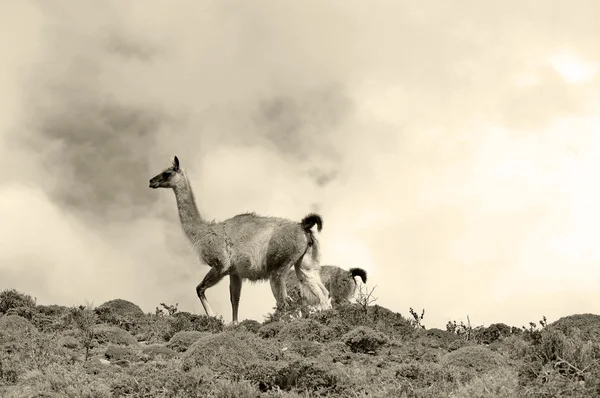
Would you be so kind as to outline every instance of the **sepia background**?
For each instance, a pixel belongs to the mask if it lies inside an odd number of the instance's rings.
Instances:
[[[600,264],[600,79],[597,70],[600,59],[600,4],[596,1],[354,1],[108,1],[7,1],[0,4],[0,166],[0,289],[14,288],[37,297],[39,303],[72,305],[124,297],[151,312],[161,302],[178,303],[181,310],[204,313],[194,290],[209,268],[199,264],[180,228],[173,192],[148,189],[148,180],[178,156],[192,183],[202,215],[219,221],[248,210],[298,220],[312,210],[323,215],[322,263],[365,268],[381,305],[408,316],[408,308],[425,309],[424,325],[443,328],[448,320],[470,319],[473,324],[505,323],[520,326],[547,316],[549,322],[570,313],[598,312]],[[243,286],[239,318],[260,319],[275,306],[268,282]],[[226,279],[206,293],[210,304],[227,322],[232,318]]]

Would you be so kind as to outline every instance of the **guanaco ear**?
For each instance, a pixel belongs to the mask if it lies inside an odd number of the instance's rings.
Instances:
[[[180,170],[179,169],[179,160],[176,155],[175,157],[174,155],[173,165],[176,171]]]

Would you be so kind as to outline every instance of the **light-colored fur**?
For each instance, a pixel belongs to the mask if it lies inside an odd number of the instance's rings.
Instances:
[[[256,281],[269,279],[278,308],[282,308],[289,299],[284,280],[286,273],[294,266],[296,275],[301,282],[301,291],[307,302],[319,309],[331,308],[329,294],[320,279],[318,242],[310,228],[316,224],[320,232],[322,225],[322,218],[316,214],[309,214],[300,223],[281,218],[259,216],[253,213],[240,214],[221,222],[208,222],[202,218],[197,207],[192,189],[184,169],[180,167],[178,158],[174,157],[173,165],[149,180],[150,188],[170,188],[174,190],[182,227],[202,263],[212,267],[195,290],[207,315],[215,316],[205,297],[205,291],[216,284],[224,277],[230,275],[230,297],[232,306],[233,324],[237,322],[242,280]]]
[[[333,306],[338,306],[349,302],[356,292],[357,286],[355,277],[359,276],[364,284],[367,280],[367,275],[366,271],[360,268],[353,268],[347,270],[337,266],[325,265],[320,266],[320,276],[322,282],[330,294],[331,300]],[[294,272],[288,272],[286,279],[286,289],[293,294],[300,293],[298,279]]]

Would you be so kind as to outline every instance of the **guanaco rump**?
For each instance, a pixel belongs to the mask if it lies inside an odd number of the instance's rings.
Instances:
[[[358,268],[351,268],[347,270],[337,266],[329,265],[322,265],[320,268],[320,275],[322,282],[330,294],[332,305],[337,306],[350,302],[356,291],[357,287],[356,276],[360,277],[364,284],[367,280],[367,273],[364,269]],[[300,294],[298,279],[294,272],[288,272],[286,279],[286,285],[287,291],[292,293],[292,297]]]
[[[237,323],[242,280],[259,281],[268,279],[278,308],[283,308],[291,299],[288,295],[284,281],[285,275],[294,266],[302,297],[307,304],[319,309],[331,309],[331,301],[328,291],[322,283],[319,270],[319,243],[311,229],[315,224],[320,232],[322,228],[322,217],[312,212],[298,222],[282,218],[260,216],[253,213],[240,214],[220,222],[208,221],[202,217],[196,204],[193,191],[185,170],[180,165],[179,159],[175,156],[171,165],[149,180],[149,188],[169,188],[174,191],[181,224],[184,232],[202,263],[211,268],[195,289],[207,316],[215,316],[205,296],[205,291],[219,282],[224,276],[229,276],[230,297],[232,308],[232,323]]]

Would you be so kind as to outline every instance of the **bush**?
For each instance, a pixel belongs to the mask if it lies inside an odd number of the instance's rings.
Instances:
[[[522,360],[526,356],[532,346],[521,338],[515,335],[512,335],[505,338],[490,345],[490,348],[508,358],[514,360]]]
[[[37,305],[31,308],[31,318],[28,318],[39,330],[51,332],[65,330],[70,329],[69,320],[70,309],[68,307],[55,305]]]
[[[29,322],[17,316],[2,316],[0,321],[0,365],[0,385],[2,385],[2,379],[14,383],[25,377],[30,371],[46,371],[49,365],[54,364],[63,366],[72,361],[72,355],[70,351],[60,346],[53,335],[40,333],[29,327]],[[14,317],[9,324],[5,319]]]
[[[207,332],[191,331],[180,331],[175,334],[170,340],[166,346],[178,352],[183,352],[187,350],[192,344],[202,337],[206,336],[208,334]]]
[[[440,341],[448,342],[452,342],[460,338],[455,334],[451,332],[439,329],[440,328],[433,328],[425,330],[425,335],[431,337],[432,337]]]
[[[186,312],[178,312],[171,315],[166,315],[163,313],[145,315],[139,319],[136,328],[138,339],[150,343],[161,343],[168,342],[177,333],[181,331],[203,331],[213,333],[217,333],[224,330],[225,325],[222,318],[216,318],[203,315],[197,315]]]
[[[481,342],[489,344],[509,336],[512,334],[512,328],[506,324],[500,323],[496,323],[491,325],[488,327],[483,329],[479,337]]]
[[[311,315],[311,318],[316,320],[325,325],[335,328],[336,332],[342,332],[340,335],[358,326],[366,326],[390,336],[405,337],[409,337],[413,335],[415,331],[409,320],[405,318],[400,314],[389,310],[378,305],[368,306],[366,310],[358,304],[347,304]]]
[[[484,374],[474,377],[469,383],[462,385],[454,392],[453,396],[468,398],[511,398],[519,396],[518,391],[519,393],[518,377],[515,371],[505,367],[502,367]]]
[[[109,388],[98,379],[89,375],[80,367],[67,367],[55,363],[51,363],[42,371],[31,371],[23,382],[15,385],[1,396],[4,398],[10,398],[33,397],[39,398],[54,397],[73,397],[108,398],[112,397]],[[2,387],[0,387],[0,394],[2,391]]]
[[[174,321],[172,325],[172,334],[184,330],[192,330],[204,332],[204,331],[212,333],[218,333],[223,331],[225,326],[223,319],[221,317],[217,318],[204,315],[198,315],[185,312],[178,312],[173,315]]]
[[[526,398],[551,397],[586,398],[593,397],[597,397],[600,391],[596,388],[588,383],[588,381],[576,382],[569,378],[564,376],[561,371],[548,364],[540,371],[538,376],[532,383],[526,384],[525,388],[522,388],[520,396]]]
[[[212,381],[215,380],[215,374],[206,367],[193,368],[186,372],[182,371],[178,366],[159,364],[155,362],[138,363],[111,377],[109,384],[112,396],[119,397],[125,396],[138,397],[176,397],[180,398],[187,397],[216,396],[210,394],[213,386]]]
[[[173,358],[178,356],[178,352],[174,350],[163,345],[157,344],[154,344],[143,347],[142,351],[144,355],[153,360],[159,357],[163,357],[161,358],[168,359]]]
[[[60,346],[65,347],[71,349],[76,349],[80,347],[81,345],[79,341],[75,338],[75,337],[67,335],[69,336],[64,336],[59,339],[58,342]]]
[[[278,350],[273,344],[269,344],[255,335],[248,332],[236,331],[226,331],[219,334],[210,334],[202,337],[192,344],[192,345],[182,356],[184,368],[188,369],[197,366],[208,366],[214,371],[234,378],[243,373],[248,364],[262,359],[267,360],[276,358],[278,354]]]
[[[361,326],[355,329],[354,329],[347,333],[342,337],[342,341],[354,352],[369,353],[374,353],[382,346],[389,342],[389,338],[382,333],[365,326]]]
[[[138,306],[131,302],[120,299],[114,299],[106,302],[95,308],[94,311],[97,315],[99,320],[105,323],[118,326],[128,331],[133,331],[138,326],[145,314],[143,312]]]
[[[278,371],[274,378],[275,384],[284,391],[288,391],[295,389],[304,392],[318,392],[322,395],[344,392],[348,386],[348,378],[339,368],[333,364],[325,364],[313,359],[301,359],[285,365]]]
[[[262,325],[258,321],[250,319],[246,319],[239,323],[238,326],[247,330],[247,331],[257,334]]]
[[[550,328],[559,330],[568,336],[578,333],[580,338],[587,340],[589,339],[600,342],[600,315],[590,314],[576,314],[574,315],[566,316],[559,319],[548,326]]]
[[[104,356],[111,361],[122,361],[120,360],[136,361],[141,359],[141,349],[138,347],[117,345],[111,344],[106,348]]]
[[[121,299],[115,299],[106,302],[95,308],[96,313],[111,312],[117,315],[125,317],[136,317],[143,316],[144,314],[140,307],[133,303],[129,301]]]
[[[457,349],[463,345],[464,341],[458,336],[454,333],[436,328],[424,330],[418,330],[414,333],[418,336],[423,336],[419,338],[422,343],[434,348],[442,348],[451,351]]]
[[[307,340],[301,340],[297,341],[293,341],[290,346],[290,350],[297,353],[303,357],[316,357],[322,353],[323,349],[322,345],[316,342]]]
[[[408,362],[400,364],[396,367],[395,373],[395,377],[408,383],[417,388],[428,388],[439,383],[453,383],[456,379],[455,375],[449,370],[437,363],[429,362],[423,362],[412,360]]]
[[[265,339],[272,338],[276,337],[280,332],[282,329],[285,323],[278,321],[274,322],[273,322],[263,325],[258,331],[258,335],[263,338]]]
[[[15,315],[6,315],[1,317],[0,318],[0,332],[4,332],[9,336],[22,335],[29,331],[30,332],[37,332],[37,328],[29,321],[21,316]]]
[[[112,325],[101,324],[94,327],[93,332],[93,337],[99,345],[110,343],[118,345],[136,345],[138,340],[127,331]]]
[[[284,324],[278,334],[279,339],[299,340],[303,340],[324,342],[329,340],[333,337],[334,333],[332,329],[312,319],[298,319]]]
[[[575,381],[581,381],[590,376],[600,360],[600,343],[590,340],[582,340],[576,332],[571,336],[566,336],[562,331],[552,327],[548,327],[540,332],[539,337],[527,350],[519,373],[525,383],[532,381],[540,377],[542,371],[547,368],[557,372],[562,377]]]
[[[287,363],[260,361],[252,363],[246,368],[245,373],[246,378],[253,381],[258,384],[260,391],[265,392],[279,388],[285,391],[295,391],[307,393],[317,393],[317,395],[326,396],[336,393],[345,395],[350,385],[350,380],[347,374],[344,373],[338,364],[324,364],[317,360],[313,359],[300,359]]]
[[[331,360],[332,364],[333,363],[339,362],[347,365],[351,364],[355,356],[353,355],[351,350],[344,342],[340,341],[333,341],[322,345],[322,349],[321,358],[327,361]]]
[[[21,293],[14,289],[8,289],[0,292],[0,314],[6,313],[9,309],[21,307],[25,307],[28,308],[36,306],[36,300],[29,295]]]
[[[446,366],[450,365],[460,368],[472,370],[478,373],[483,373],[499,367],[505,364],[505,361],[502,356],[482,346],[467,346],[446,354],[442,358],[441,363]]]
[[[169,316],[151,314],[147,314],[139,320],[139,322],[136,328],[136,338],[140,341],[145,341],[149,343],[160,343],[168,341],[175,333],[172,328],[173,318]]]

